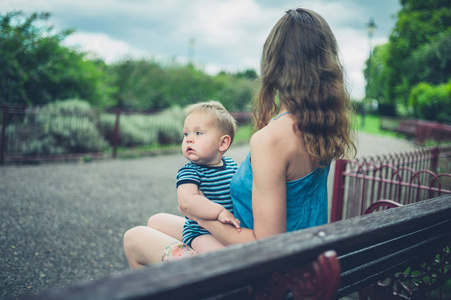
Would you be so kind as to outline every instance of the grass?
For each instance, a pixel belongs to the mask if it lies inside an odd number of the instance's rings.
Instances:
[[[236,132],[235,135],[233,144],[241,144],[249,141],[251,136],[253,132],[253,129],[252,125],[248,124],[246,125],[242,125],[238,127]]]
[[[401,137],[401,135],[399,135],[395,132],[386,130],[382,130],[380,127],[380,118],[379,116],[371,115],[365,115],[364,119],[364,123],[362,123],[362,116],[360,115],[356,115],[356,117],[354,121],[355,128],[357,131],[366,133],[371,134],[388,136],[397,137]]]

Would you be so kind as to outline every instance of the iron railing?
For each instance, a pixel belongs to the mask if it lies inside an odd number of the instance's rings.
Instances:
[[[331,222],[353,217],[364,214],[378,206],[390,207],[408,204],[432,198],[451,193],[451,145],[421,148],[403,152],[386,154],[364,157],[353,160],[336,160],[335,175],[332,201]]]

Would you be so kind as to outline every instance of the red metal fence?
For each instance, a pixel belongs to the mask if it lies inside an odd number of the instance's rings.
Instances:
[[[93,109],[78,109],[22,107],[11,107],[3,106],[0,115],[1,132],[0,137],[0,164],[5,162],[73,159],[83,157],[116,157],[117,149],[121,147],[130,151],[139,151],[145,147],[152,147],[156,148],[161,145],[178,144],[182,138],[181,128],[183,121],[182,110],[175,112],[145,112],[105,111]]]
[[[451,142],[451,125],[436,122],[420,120],[411,119],[405,120],[386,118],[382,118],[380,126],[383,129],[393,130],[397,132],[405,135],[410,138],[413,138],[416,144],[420,145],[424,145],[427,140],[433,140],[437,142]]]
[[[109,146],[107,141],[99,134],[99,111],[79,112],[45,110],[31,108],[3,106],[0,122],[1,127],[0,144],[0,163],[7,161],[13,161],[53,159],[68,159],[77,157],[88,154],[92,156],[101,156],[104,149]]]
[[[332,222],[353,217],[364,214],[376,208],[376,206],[389,207],[407,204],[451,193],[451,145],[422,148],[403,152],[364,157],[349,161],[343,160],[337,160],[335,167],[335,175],[333,193],[331,218]]]
[[[120,155],[127,156],[145,155],[163,151],[174,145],[178,145],[183,137],[183,127],[184,113],[182,109],[176,108],[163,111],[142,112],[117,110],[111,111],[83,108],[78,109],[25,107],[9,107],[5,105],[0,110],[0,165],[5,162],[77,159],[81,158],[116,157],[120,148]],[[249,123],[251,115],[247,112],[233,113],[239,124]]]

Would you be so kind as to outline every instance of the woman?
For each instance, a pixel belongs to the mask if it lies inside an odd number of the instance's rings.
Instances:
[[[253,113],[257,131],[251,137],[249,154],[234,176],[230,187],[235,216],[241,223],[241,230],[217,220],[206,220],[197,216],[188,202],[180,206],[181,212],[207,230],[224,245],[249,242],[290,231],[298,230],[327,223],[327,179],[330,163],[337,158],[348,157],[348,153],[354,154],[356,149],[351,137],[350,117],[351,113],[349,98],[344,86],[343,69],[339,61],[337,42],[327,22],[318,14],[306,9],[288,10],[273,28],[264,45],[261,62],[261,85],[253,103]],[[131,268],[136,268],[163,260],[170,260],[174,256],[194,255],[193,250],[180,243],[185,218],[166,214],[159,214],[150,218],[147,226],[136,227],[128,231],[124,238],[125,252]]]

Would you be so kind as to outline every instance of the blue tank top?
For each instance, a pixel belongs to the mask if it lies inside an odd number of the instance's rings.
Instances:
[[[295,181],[286,182],[287,194],[287,232],[298,230],[321,225],[327,223],[328,219],[327,179],[330,167],[316,168],[308,175]],[[233,203],[235,217],[241,222],[241,226],[245,228],[253,229],[252,200],[252,185],[253,177],[250,160],[250,151],[246,158],[242,163],[233,177],[231,182],[230,189],[231,196]]]

